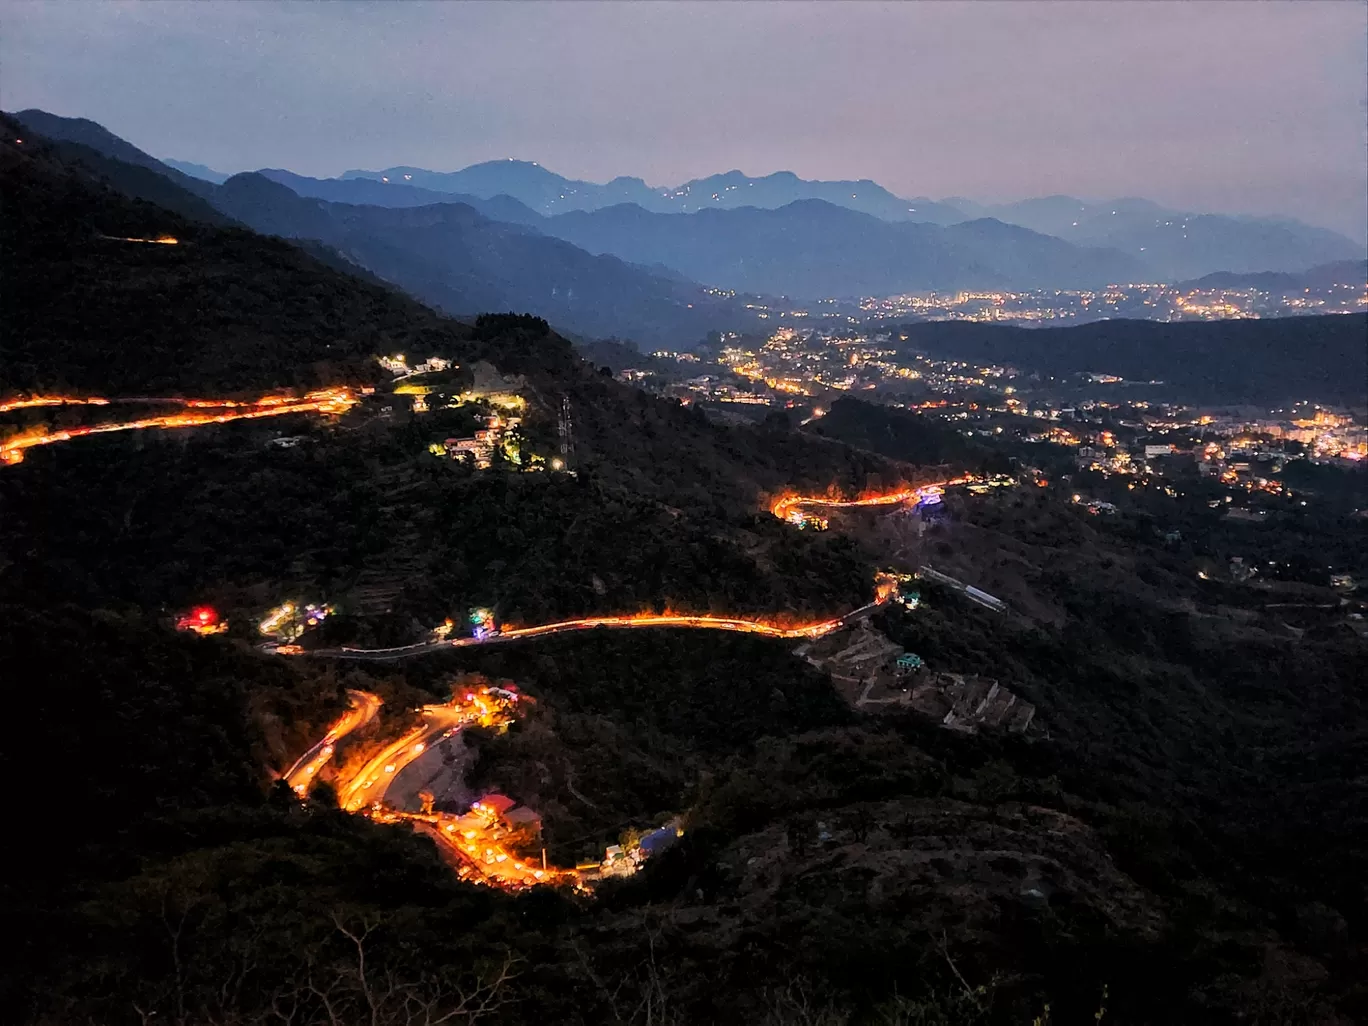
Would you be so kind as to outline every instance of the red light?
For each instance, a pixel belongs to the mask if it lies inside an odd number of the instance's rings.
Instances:
[[[212,609],[207,607],[197,610],[195,615],[201,623],[209,623],[215,619],[215,614]]]

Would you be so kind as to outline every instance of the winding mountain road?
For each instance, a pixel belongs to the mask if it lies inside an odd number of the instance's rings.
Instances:
[[[352,660],[392,661],[449,649],[483,646],[601,628],[612,629],[673,628],[723,630],[786,639],[817,638],[838,630],[867,615],[888,601],[895,591],[896,582],[880,576],[876,582],[876,600],[835,618],[787,627],[768,622],[741,618],[675,614],[646,614],[581,618],[525,627],[506,628],[484,636],[421,642],[406,646],[370,649],[347,647],[283,653]]]
[[[322,739],[305,752],[283,776],[286,781],[298,794],[305,794],[320,770],[332,759],[336,744],[349,734],[372,721],[383,703],[378,696],[368,692],[350,690],[348,694],[352,705],[329,729]]]
[[[114,402],[174,403],[185,408],[186,412],[53,430],[37,428],[20,433],[0,441],[0,465],[14,465],[23,461],[25,449],[68,441],[84,436],[134,430],[184,428],[300,413],[316,413],[333,417],[345,412],[358,401],[351,389],[335,388],[311,392],[302,397],[272,395],[253,401],[205,399],[124,399],[39,397],[10,401],[0,404],[0,413],[26,408],[64,406],[107,406]]]
[[[919,502],[942,493],[946,488],[973,483],[979,479],[972,475],[965,475],[961,477],[928,483],[892,492],[870,495],[855,499],[793,495],[785,495],[774,502],[771,507],[772,514],[782,520],[792,520],[795,514],[801,515],[803,510],[812,509],[836,510],[889,505],[900,505],[914,501]]]

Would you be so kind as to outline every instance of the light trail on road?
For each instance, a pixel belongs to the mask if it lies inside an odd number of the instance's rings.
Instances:
[[[120,241],[134,243],[161,245],[179,245],[179,240],[175,237],[167,235],[152,237],[119,237],[104,235],[98,235],[101,239],[109,241]]]
[[[783,639],[818,638],[837,631],[889,601],[897,591],[897,578],[880,571],[875,577],[875,596],[873,601],[837,617],[788,626],[774,621],[668,612],[662,614],[646,613],[580,618],[522,627],[504,627],[483,636],[420,642],[411,645],[376,649],[353,648],[323,649],[310,651],[278,648],[275,653],[282,655],[310,655],[316,657],[383,661],[403,659],[453,648],[466,648],[525,640],[558,634],[597,629],[698,629],[730,631]]]
[[[382,704],[382,699],[372,693],[352,690],[348,692],[352,705],[329,729],[323,738],[303,754],[283,777],[295,792],[301,796],[305,795],[323,767],[331,760],[337,745],[349,734],[370,722],[375,716]]]
[[[483,694],[471,692],[444,704],[423,706],[421,712],[424,722],[388,745],[345,779],[339,780],[337,789],[340,805],[348,811],[356,812],[382,801],[390,784],[443,733],[470,725],[499,726],[511,721],[511,717],[501,712]]]
[[[378,822],[406,822],[415,829],[433,838],[437,843],[457,857],[463,864],[457,875],[468,882],[485,884],[506,890],[518,890],[545,884],[566,884],[587,889],[579,874],[573,870],[539,866],[531,860],[523,860],[496,840],[469,814],[457,817],[445,814],[427,814],[386,811],[371,816]]]
[[[426,749],[426,739],[433,726],[424,723],[385,747],[338,787],[339,804],[347,811],[354,812],[379,801],[397,773]]]
[[[514,891],[544,884],[568,884],[582,889],[588,885],[576,871],[536,865],[502,846],[497,822],[471,812],[459,816],[429,812],[418,813],[388,808],[384,803],[386,792],[407,766],[451,733],[470,725],[505,726],[513,717],[487,690],[456,695],[448,704],[422,707],[423,722],[391,742],[354,771],[338,776],[337,793],[340,806],[348,812],[365,815],[379,823],[404,823],[429,836],[462,864],[458,872],[462,879]],[[719,629],[787,639],[821,637],[880,607],[896,593],[898,578],[882,572],[875,576],[875,600],[840,617],[791,626],[741,618],[669,613],[581,618],[500,631],[483,637],[436,641],[397,649],[320,651],[313,655],[366,658],[382,653],[384,658],[398,658],[451,647],[468,647],[601,628],[688,628]],[[343,736],[373,716],[380,702],[377,696],[354,692],[354,709],[336,723],[327,736],[302,756],[286,777],[302,797]]]
[[[788,494],[781,497],[772,504],[771,511],[778,519],[789,520],[791,515],[805,507],[818,507],[828,509],[841,509],[903,504],[912,501],[920,501],[930,495],[938,494],[946,488],[975,482],[979,479],[972,475],[964,475],[956,478],[924,484],[892,492],[864,496],[853,499]]]
[[[444,643],[453,647],[462,647],[532,638],[555,634],[599,628],[689,628],[723,630],[781,638],[814,638],[838,630],[845,618],[836,618],[787,627],[770,622],[728,617],[666,613],[581,618],[525,627],[503,628],[497,633],[483,638],[458,638]]]
[[[31,408],[72,405],[109,405],[111,400],[103,398],[79,398],[34,396],[27,398],[0,402],[0,413],[6,413],[15,410]]]
[[[359,400],[349,388],[334,388],[311,392],[302,397],[270,395],[254,401],[200,399],[152,400],[117,400],[121,402],[174,402],[190,410],[223,410],[227,412],[185,412],[126,421],[53,430],[39,429],[21,433],[0,442],[0,464],[13,465],[22,462],[25,449],[72,440],[83,436],[131,430],[184,428],[297,413],[318,413],[331,416],[341,415]],[[0,407],[0,413],[13,409],[67,405],[108,405],[116,400],[101,399],[59,399],[48,396],[13,401]]]
[[[295,401],[293,396],[269,395],[255,400],[207,399],[189,399],[181,397],[118,397],[114,398],[88,397],[34,396],[0,402],[0,414],[20,409],[61,406],[105,406],[119,404],[177,405],[192,408],[218,408],[261,407],[284,404]]]

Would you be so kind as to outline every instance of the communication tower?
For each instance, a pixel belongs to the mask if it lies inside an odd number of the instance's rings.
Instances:
[[[574,454],[574,446],[571,411],[571,405],[568,396],[563,396],[558,421],[559,449],[561,456],[568,466],[571,462]]]

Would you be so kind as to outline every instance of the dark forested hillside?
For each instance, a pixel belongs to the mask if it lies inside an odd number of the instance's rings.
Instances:
[[[330,198],[346,196],[352,203],[334,203],[312,197],[321,191],[311,179],[299,179],[303,195],[291,191],[292,175],[240,174],[217,186],[177,172],[91,122],[29,111],[23,132],[37,140],[45,129],[62,141],[50,145],[70,158],[86,157],[92,172],[122,192],[178,211],[191,218],[221,224],[227,217],[267,235],[318,241],[342,252],[350,261],[445,313],[463,317],[501,308],[532,312],[569,331],[592,335],[625,334],[646,342],[680,345],[749,315],[741,305],[718,299],[672,270],[661,273],[609,256],[596,256],[520,222],[540,219],[508,197],[477,201],[481,211],[441,195],[424,206],[363,205],[370,197],[364,180],[321,190]]]
[[[2,391],[61,390],[101,394],[204,394],[370,380],[377,373],[371,354],[415,347],[456,355],[469,329],[441,318],[399,294],[328,268],[291,245],[243,230],[191,221],[151,203],[128,198],[32,136],[17,145],[12,126],[0,146],[0,187],[6,213],[0,233],[6,271],[2,287],[7,315],[0,386]],[[124,240],[175,237],[175,246]]]
[[[843,397],[832,404],[825,416],[811,425],[809,431],[883,456],[920,465],[943,465],[985,474],[1010,470],[1012,465],[1002,454],[987,446],[967,439],[961,433],[916,413],[877,406],[848,397]]]
[[[206,182],[170,168],[94,121],[83,118],[67,118],[37,109],[27,109],[11,115],[12,120],[30,133],[39,135],[54,143],[67,143],[80,146],[119,162],[143,168],[168,178],[181,189],[196,195],[207,195],[212,191]]]

